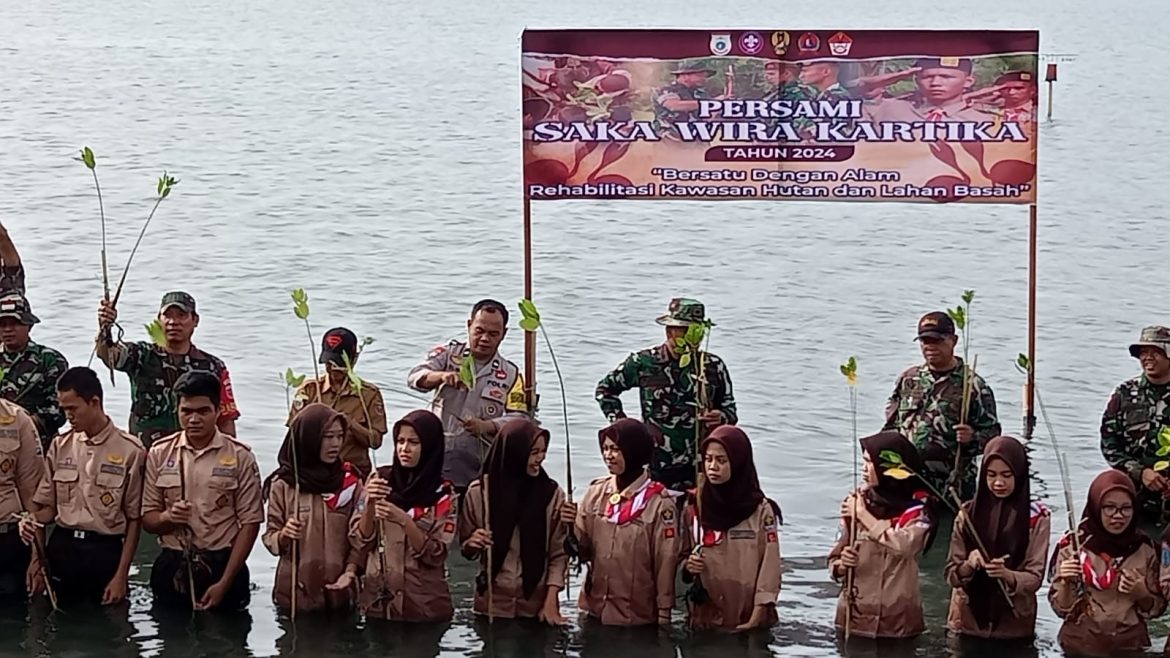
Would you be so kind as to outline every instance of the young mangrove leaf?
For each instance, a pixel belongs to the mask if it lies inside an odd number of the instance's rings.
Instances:
[[[458,373],[459,379],[469,391],[475,388],[476,378],[474,364],[474,357],[469,354],[462,359]]]
[[[307,320],[310,314],[308,302],[308,296],[304,289],[296,289],[292,291],[291,296],[294,302],[294,312],[297,318],[303,320]]]
[[[975,296],[975,290],[965,290],[962,296],[962,301],[968,306],[971,304]]]
[[[540,328],[540,324],[539,320],[533,318],[525,317],[520,320],[519,325],[525,332],[533,332]]]
[[[91,170],[95,169],[96,163],[94,152],[86,145],[81,151],[80,161],[84,163],[87,168]]]
[[[903,464],[903,460],[900,454],[892,450],[884,450],[879,453],[879,458],[884,462],[895,465],[899,465]]]
[[[857,383],[857,362],[855,357],[851,356],[845,363],[840,366],[840,372],[846,377],[848,385],[853,388]]]
[[[361,391],[363,384],[361,378],[357,375],[352,362],[348,354],[343,351],[341,355],[346,371],[347,378],[352,388],[356,391]]]
[[[519,303],[519,308],[522,314],[522,318],[526,320],[532,320],[535,322],[535,326],[539,326],[541,322],[541,317],[534,303],[530,299],[524,298]]]
[[[1026,374],[1030,369],[1030,361],[1027,355],[1023,353],[1019,353],[1016,360],[1016,365],[1017,369]]]
[[[164,174],[159,178],[157,186],[157,192],[160,199],[166,199],[169,195],[173,187],[179,183],[179,180],[168,175],[164,170]]]
[[[689,366],[692,361],[692,357],[689,351],[681,353],[679,360],[679,365],[681,368],[685,368]]]
[[[284,380],[287,386],[290,388],[296,389],[302,385],[306,377],[305,375],[296,375],[292,369],[288,368],[284,374]]]
[[[1152,470],[1159,471],[1163,471],[1170,467],[1170,461],[1162,460],[1155,463]]]
[[[167,343],[165,331],[161,323],[158,319],[156,319],[150,323],[144,326],[152,342],[161,347],[165,347]]]
[[[900,467],[894,466],[885,469],[884,473],[889,476],[897,480],[904,480],[912,477],[913,473],[910,471]]]

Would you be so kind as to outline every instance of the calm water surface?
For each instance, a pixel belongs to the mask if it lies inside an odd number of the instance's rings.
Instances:
[[[891,6],[868,2],[763,2],[697,4],[672,0],[526,3],[515,0],[403,2],[83,2],[0,3],[0,213],[27,261],[31,300],[43,321],[33,336],[85,364],[101,289],[97,214],[86,170],[70,159],[83,144],[97,151],[110,221],[112,268],[121,269],[164,167],[182,180],[148,234],[120,306],[128,338],[141,340],[163,291],[185,288],[198,298],[202,317],[196,343],[228,361],[243,414],[238,429],[269,472],[283,431],[285,400],[278,372],[311,368],[303,329],[291,314],[288,290],[303,286],[310,292],[315,333],[340,324],[377,339],[361,363],[366,376],[382,385],[392,417],[419,406],[405,391],[405,372],[433,345],[459,334],[470,304],[487,295],[514,302],[522,293],[517,65],[519,33],[524,26],[1040,28],[1045,53],[1077,53],[1077,61],[1061,65],[1055,120],[1042,126],[1038,373],[1055,428],[1069,454],[1078,508],[1091,477],[1104,467],[1095,432],[1110,387],[1138,370],[1125,348],[1143,324],[1167,323],[1162,263],[1169,239],[1164,216],[1168,141],[1161,114],[1170,100],[1162,50],[1170,16],[1159,1],[1133,0],[1122,10],[1083,0],[948,5],[910,0]],[[693,637],[677,626],[669,635],[574,625],[564,633],[527,625],[480,625],[467,613],[473,569],[459,558],[450,560],[459,612],[450,626],[406,628],[303,617],[294,629],[269,603],[275,561],[258,543],[250,561],[255,588],[250,618],[155,618],[144,583],[156,547],[143,540],[129,615],[0,613],[0,652],[12,655],[98,656],[373,655],[599,656],[619,651],[648,656],[838,656],[830,627],[837,592],[824,571],[839,500],[849,486],[852,456],[847,393],[836,367],[848,354],[859,356],[861,431],[875,430],[895,375],[918,358],[912,330],[921,312],[956,303],[963,288],[978,290],[971,332],[981,371],[995,389],[1005,429],[1018,431],[1022,380],[1011,363],[1026,346],[1026,209],[848,204],[564,202],[534,206],[536,292],[566,374],[577,488],[603,470],[592,438],[602,419],[591,397],[597,380],[630,351],[661,339],[653,319],[675,294],[702,298],[717,324],[711,347],[730,364],[743,425],[753,437],[763,485],[784,507],[785,584],[778,627],[747,637]],[[910,647],[850,648],[849,655],[936,656],[945,653],[944,535],[923,566],[930,632]],[[1038,489],[1056,509],[1054,532],[1065,528],[1059,481],[1049,445],[1032,445]],[[1021,655],[1053,655],[1057,621],[1042,601],[1038,649]],[[550,365],[538,367],[549,423],[561,411]],[[119,423],[127,418],[128,382],[121,376],[107,403]],[[549,471],[561,480],[565,449],[558,443],[549,456]],[[518,360],[522,341],[517,330],[504,350]]]

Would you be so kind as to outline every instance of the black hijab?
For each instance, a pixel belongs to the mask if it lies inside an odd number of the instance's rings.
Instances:
[[[626,418],[598,431],[599,445],[603,446],[607,438],[615,443],[623,456],[625,467],[624,472],[617,475],[616,480],[619,491],[627,488],[645,473],[646,466],[650,463],[655,445],[654,441],[646,425],[638,420]]]
[[[335,493],[341,489],[344,478],[344,463],[339,459],[330,464],[321,461],[320,457],[323,434],[335,421],[340,422],[344,432],[348,429],[348,422],[345,416],[325,404],[313,403],[306,406],[295,416],[288,429],[278,454],[278,468],[265,480],[262,497],[266,500],[273,480],[279,479],[294,487],[299,483],[301,492],[321,495]],[[293,451],[295,445],[296,460],[294,465]]]
[[[916,474],[900,480],[887,474],[886,462],[881,453],[890,452],[897,454],[905,468],[917,474],[924,472],[924,464],[915,446],[897,431],[884,431],[860,440],[861,445],[870,458],[878,477],[876,486],[866,487],[863,493],[863,501],[868,511],[876,518],[886,520],[899,518],[907,509],[920,504],[926,505],[928,519],[931,526],[924,549],[924,554],[933,543],[937,528],[937,516],[934,502],[928,493],[928,489]]]
[[[519,530],[521,571],[524,597],[531,598],[547,569],[548,537],[547,508],[559,487],[542,468],[537,476],[528,475],[527,468],[531,449],[538,440],[543,439],[548,444],[549,432],[530,420],[521,418],[510,421],[501,428],[486,455],[481,478],[489,477],[487,493],[493,544],[493,560],[490,566],[490,577],[494,580],[501,569],[510,549],[513,533]]]
[[[989,561],[1008,555],[1005,565],[1010,569],[1018,570],[1025,560],[1030,537],[1031,506],[1029,460],[1023,445],[1013,437],[1001,436],[989,441],[985,447],[975,496],[968,509],[971,523],[989,554],[983,557]],[[1011,614],[997,582],[983,570],[977,570],[965,588],[972,613],[980,629],[999,624],[1005,613]],[[1014,491],[1005,498],[998,498],[988,486],[987,472],[993,458],[1005,463],[1014,476]],[[970,552],[979,548],[979,544],[965,528],[962,534],[965,548]]]
[[[409,413],[394,424],[392,432],[396,444],[401,427],[407,426],[412,427],[420,439],[421,453],[417,464],[409,468],[402,465],[395,448],[392,466],[377,469],[378,476],[390,484],[391,492],[388,498],[391,503],[404,510],[419,507],[432,507],[443,494],[441,490],[445,450],[445,436],[442,422],[434,413],[424,410],[417,410]]]
[[[766,498],[760,486],[749,438],[740,428],[730,425],[723,425],[716,428],[700,445],[700,454],[705,454],[708,446],[714,443],[720,444],[727,453],[731,472],[728,481],[714,485],[703,478],[698,495],[702,527],[718,531],[726,531],[738,525],[755,513],[759,506]],[[781,517],[778,505],[768,500],[779,521]]]

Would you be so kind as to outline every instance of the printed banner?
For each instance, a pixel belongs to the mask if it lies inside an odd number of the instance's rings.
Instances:
[[[1038,31],[870,31],[528,30],[522,36],[522,97],[525,192],[533,200],[600,198],[946,202],[1028,204],[1036,200]]]

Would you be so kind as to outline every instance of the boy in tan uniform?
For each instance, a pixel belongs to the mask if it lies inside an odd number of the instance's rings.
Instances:
[[[139,543],[142,477],[146,451],[136,437],[118,429],[104,411],[102,387],[98,375],[89,368],[77,367],[67,370],[57,382],[58,401],[70,423],[70,430],[53,439],[43,464],[44,476],[33,500],[38,524],[57,523],[45,549],[49,575],[59,601],[82,600],[107,605],[123,601],[127,595],[129,570]],[[30,517],[20,524],[21,537],[29,544],[43,532]],[[29,568],[29,582],[38,583],[42,569],[35,555]]]
[[[0,399],[0,602],[23,601],[26,596],[26,575],[30,557],[30,549],[20,538],[18,522],[23,511],[32,511],[33,498],[42,476],[41,444],[35,424],[29,414],[16,404]]]
[[[216,428],[221,403],[219,379],[208,373],[194,371],[182,376],[175,385],[183,431],[153,443],[147,456],[142,508],[143,526],[149,532],[158,534],[162,551],[154,563],[151,575],[151,588],[158,605],[199,609],[243,610],[250,601],[249,573],[245,562],[256,539],[263,516],[260,479],[257,462],[247,446]]]

